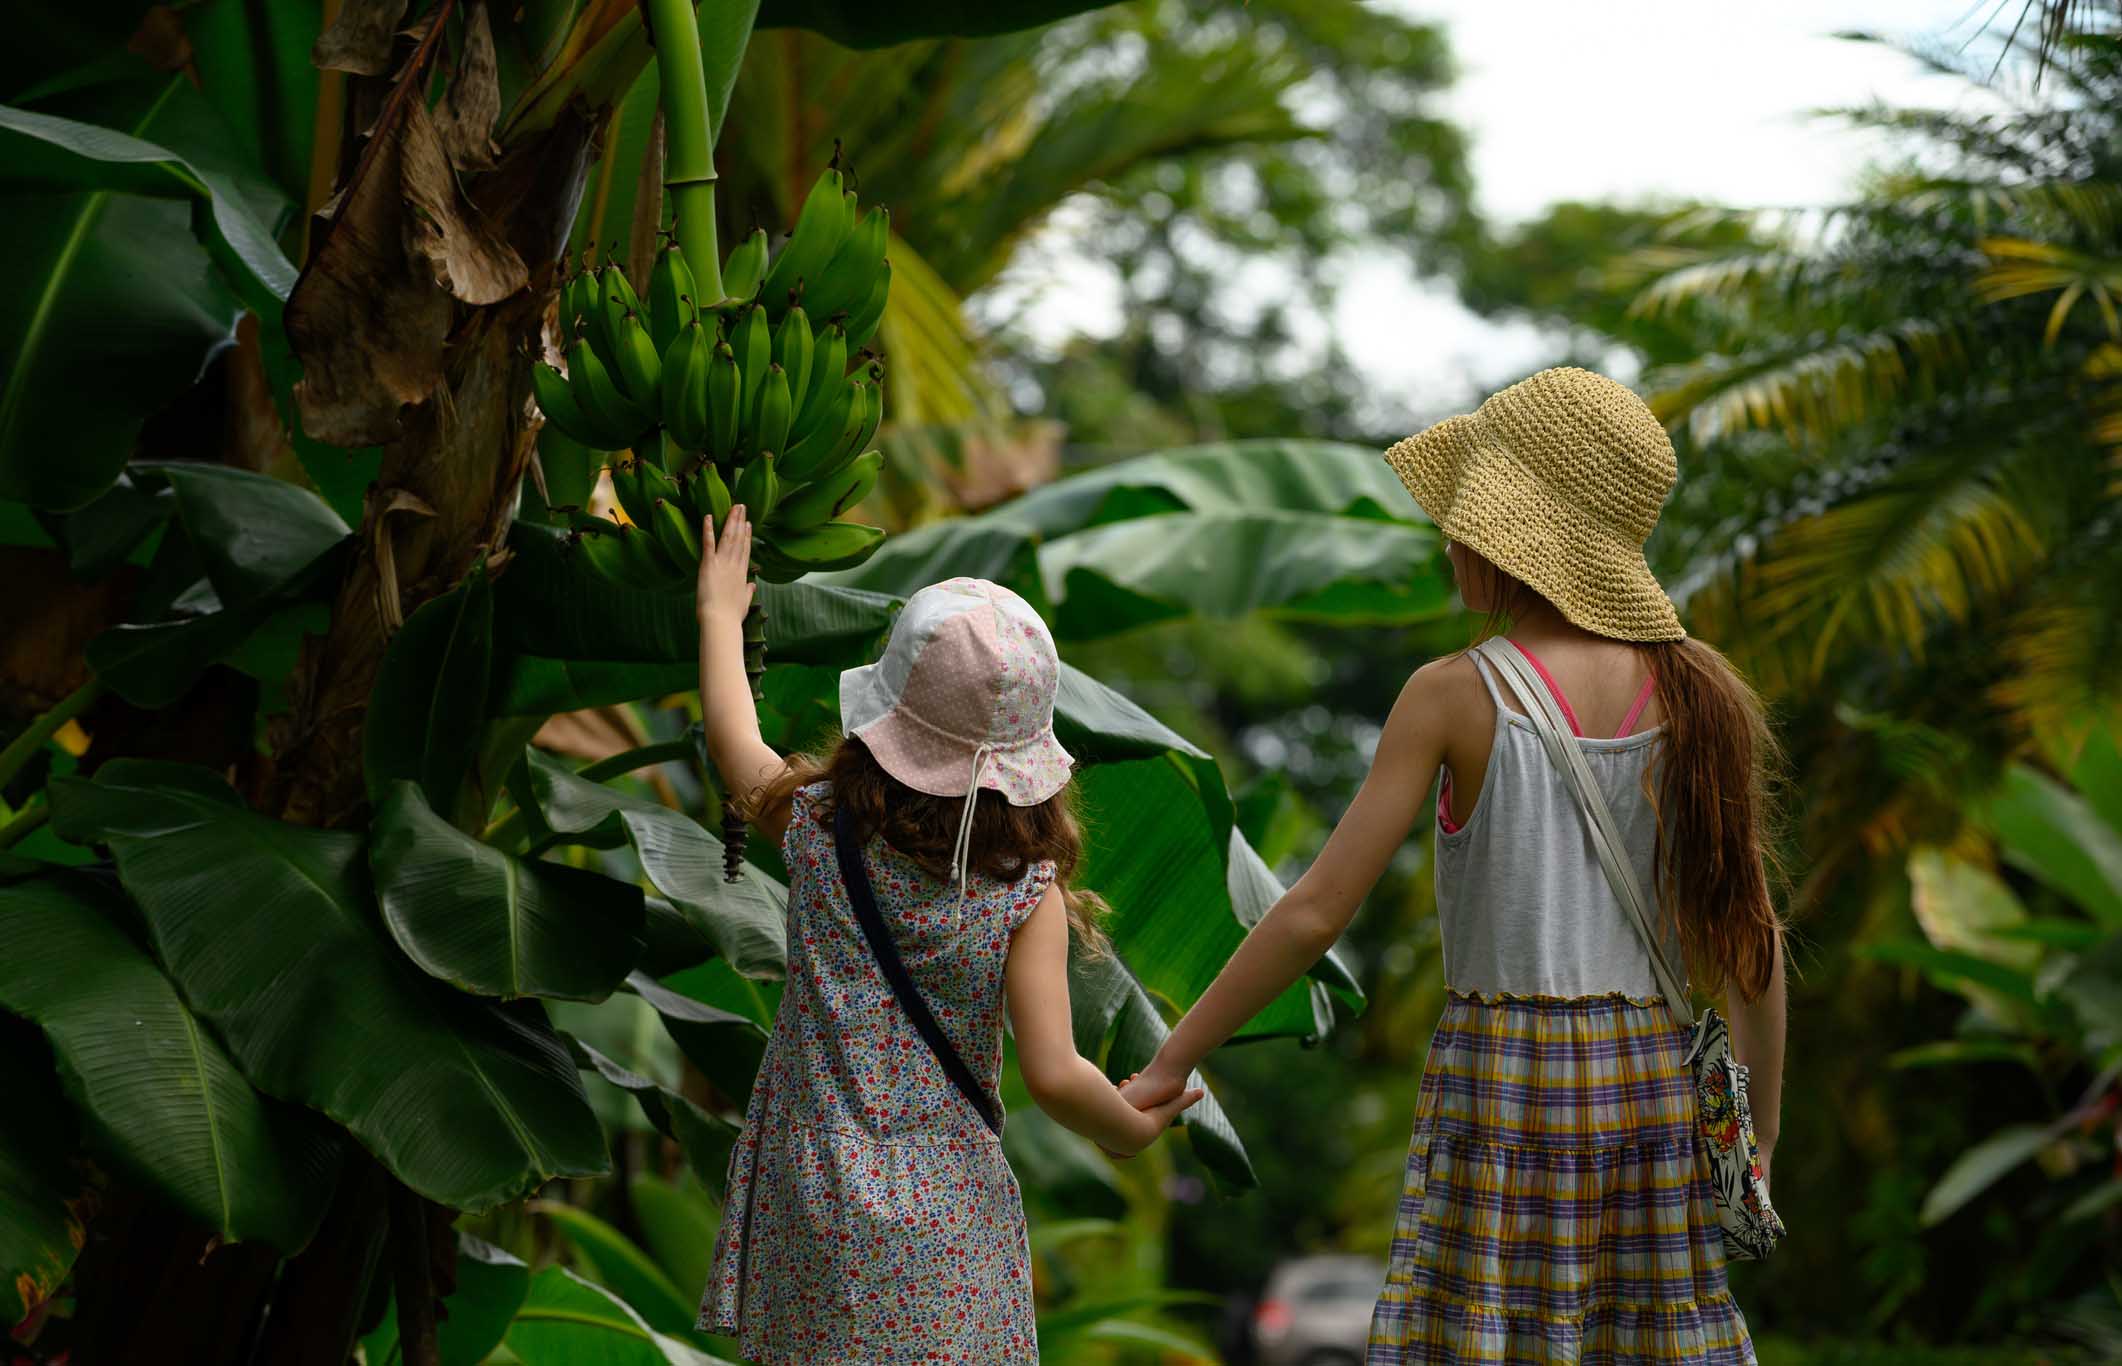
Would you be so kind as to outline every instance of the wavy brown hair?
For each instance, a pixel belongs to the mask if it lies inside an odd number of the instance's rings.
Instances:
[[[818,817],[830,829],[840,803],[845,802],[862,841],[874,835],[939,878],[947,878],[962,813],[962,798],[925,795],[890,776],[859,738],[847,736],[827,756],[792,754],[779,773],[737,803],[746,819],[791,801],[796,790],[823,781],[830,789],[818,807]],[[1038,861],[1053,861],[1074,943],[1082,952],[1105,953],[1109,947],[1100,923],[1108,908],[1100,896],[1071,885],[1082,856],[1083,839],[1072,783],[1039,805],[1018,807],[997,792],[983,789],[978,795],[971,834],[971,870],[1004,882],[1016,882]]]
[[[1676,926],[1691,973],[1712,996],[1730,985],[1751,1002],[1769,988],[1783,932],[1774,890],[1784,880],[1776,851],[1783,756],[1758,694],[1722,653],[1700,640],[1686,637],[1672,641],[1632,642],[1653,677],[1667,728],[1660,758],[1644,773],[1644,790],[1657,814],[1658,901]],[[1538,598],[1534,590],[1490,565],[1500,581],[1483,635],[1500,634]]]

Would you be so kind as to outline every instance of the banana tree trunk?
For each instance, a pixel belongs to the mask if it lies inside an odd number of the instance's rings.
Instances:
[[[482,180],[472,197],[527,267],[525,289],[486,307],[459,307],[437,392],[403,414],[401,435],[386,444],[379,477],[367,500],[356,560],[341,587],[327,635],[310,643],[295,680],[296,707],[273,739],[280,780],[276,809],[291,822],[331,826],[350,820],[363,802],[361,721],[389,636],[417,606],[457,582],[481,555],[500,554],[537,439],[530,404],[528,359],[539,354],[556,272],[589,166],[592,127],[580,119],[566,115]]]

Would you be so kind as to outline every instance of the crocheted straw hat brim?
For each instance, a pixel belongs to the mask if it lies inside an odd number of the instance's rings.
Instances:
[[[1648,461],[1606,451],[1588,462],[1552,448],[1529,453],[1545,478],[1509,443],[1511,433],[1487,416],[1508,389],[1473,414],[1455,416],[1392,446],[1384,457],[1423,510],[1450,539],[1463,543],[1552,603],[1570,622],[1597,634],[1630,641],[1674,640],[1686,636],[1674,606],[1642,556],[1642,541],[1671,482],[1671,446],[1647,409],[1641,410],[1663,447],[1663,472],[1648,433],[1638,430],[1627,435],[1650,452]],[[1621,387],[1587,372],[1568,372],[1604,386]],[[1512,388],[1519,391],[1558,373],[1551,371]],[[1589,436],[1594,433],[1564,433],[1561,445]],[[1631,486],[1617,496],[1612,475]],[[1649,496],[1648,520],[1640,505]],[[1626,468],[1593,469],[1619,462]]]

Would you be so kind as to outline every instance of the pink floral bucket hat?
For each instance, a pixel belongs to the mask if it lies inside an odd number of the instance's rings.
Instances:
[[[878,663],[843,671],[839,686],[844,733],[862,740],[889,775],[917,791],[934,796],[967,798],[952,869],[964,884],[975,792],[982,788],[1000,792],[1013,806],[1035,806],[1066,787],[1074,762],[1053,733],[1053,715],[1059,679],[1059,659],[1049,629],[1034,609],[1016,593],[986,580],[961,576],[924,588],[908,599]]]

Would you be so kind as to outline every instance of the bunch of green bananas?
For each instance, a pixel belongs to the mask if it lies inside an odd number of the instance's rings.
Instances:
[[[562,283],[560,304],[568,368],[535,364],[532,378],[540,408],[561,433],[593,449],[630,453],[609,467],[625,522],[571,511],[575,543],[593,568],[618,582],[642,588],[689,588],[701,552],[699,524],[743,503],[755,528],[755,565],[761,577],[783,583],[809,571],[849,567],[863,562],[883,539],[882,529],[836,520],[873,488],[883,456],[868,447],[882,417],[882,363],[862,348],[878,327],[889,291],[888,218],[882,207],[861,214],[838,169],[829,167],[814,187],[788,240],[769,262],[766,233],[758,229],[731,251],[723,266],[724,299],[702,306],[694,297],[694,278],[675,242],[660,248],[643,302],[616,261],[584,268]]]

